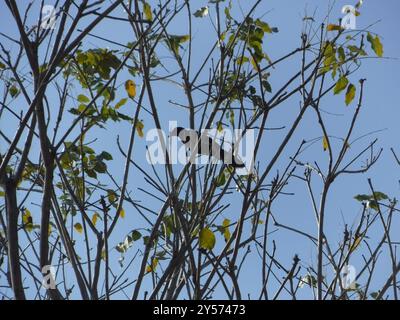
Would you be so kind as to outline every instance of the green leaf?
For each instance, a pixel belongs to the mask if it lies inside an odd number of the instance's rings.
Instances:
[[[216,239],[214,234],[209,228],[205,228],[201,230],[199,234],[199,244],[200,248],[208,250],[212,250],[214,248],[216,241]]]
[[[216,185],[217,187],[221,187],[221,186],[225,185],[226,181],[226,179],[224,171],[222,171],[220,175],[217,177],[216,181]]]
[[[350,52],[358,54],[361,56],[367,56],[367,53],[362,49],[354,45],[350,45],[346,48],[348,48]]]
[[[337,82],[334,88],[334,93],[335,95],[340,93],[341,92],[346,88],[349,82],[346,76],[342,76]]]
[[[223,125],[221,121],[218,121],[217,126],[217,130],[218,132],[222,132],[223,130]]]
[[[182,43],[187,42],[190,38],[190,36],[188,35],[179,36],[177,35],[170,35],[168,39],[166,39],[166,42],[170,50],[177,55],[179,55],[179,48]]]
[[[133,242],[138,240],[141,238],[141,234],[139,231],[135,230],[134,230],[131,232],[125,237],[124,242],[121,242],[115,247],[118,252],[123,253],[127,252],[129,248],[133,245]]]
[[[345,52],[343,47],[341,47],[338,49],[338,53],[339,59],[342,63],[343,62],[345,61]]]
[[[12,98],[16,97],[19,93],[19,92],[18,88],[14,85],[12,85],[9,90],[10,94]]]
[[[3,69],[7,68],[6,67],[5,64],[4,65],[1,61],[0,63],[0,70]]]
[[[266,91],[270,93],[272,92],[272,88],[270,84],[267,80],[263,80],[262,83],[263,86]]]
[[[271,27],[270,27],[268,23],[265,22],[260,20],[261,19],[257,19],[256,21],[256,25],[261,28],[264,32],[268,33],[272,33],[273,31]]]
[[[80,94],[79,96],[78,94],[77,100],[82,103],[86,103],[90,102],[90,99],[86,96],[82,94]]]
[[[332,69],[335,69],[336,64],[337,66],[336,54],[336,50],[332,43],[328,42],[326,42],[323,52],[324,54],[324,67],[320,70],[320,74],[321,74],[325,73]]]
[[[44,73],[46,72],[48,68],[48,65],[49,64],[45,63],[39,66],[39,71],[40,73]]]
[[[100,155],[98,157],[107,161],[109,161],[113,159],[112,155],[109,153],[105,151],[102,151]]]
[[[133,230],[130,235],[130,236],[134,242],[135,241],[136,241],[140,239],[142,235],[141,234],[139,231],[135,230]]]
[[[375,52],[378,57],[382,57],[383,55],[383,46],[381,42],[379,37],[376,35],[374,38],[369,32],[366,39],[370,42],[372,50]]]
[[[231,12],[230,14],[231,6],[226,6],[228,7],[225,7],[224,11],[226,18],[227,22],[229,23],[232,19]]]
[[[354,100],[356,92],[356,88],[353,84],[349,84],[348,88],[347,89],[345,100],[345,102],[347,106]]]
[[[208,6],[204,7],[203,7],[197,10],[194,14],[194,16],[198,18],[202,18],[208,15],[209,11],[209,10]]]
[[[89,177],[97,179],[97,174],[94,170],[90,169],[89,169],[85,170],[85,171]]]
[[[102,161],[100,160],[95,162],[94,170],[99,173],[105,173],[107,169],[107,165]]]
[[[383,200],[387,200],[389,197],[385,194],[381,192],[377,191],[376,191],[372,197],[372,198],[377,200],[378,201]]]
[[[231,111],[227,114],[227,117],[229,117],[229,121],[232,126],[233,127],[234,127],[235,115],[233,110],[229,110]]]
[[[390,198],[385,194],[385,193],[377,191],[375,191],[374,194],[371,195],[361,194],[355,196],[354,199],[361,202],[364,201],[376,200],[377,201],[386,200]]]
[[[371,298],[373,298],[375,300],[378,298],[379,294],[379,292],[373,292],[370,294]]]
[[[369,200],[371,196],[369,195],[364,194],[360,194],[358,195],[357,195],[353,198],[356,200],[360,202]]]
[[[367,203],[367,207],[372,209],[376,211],[379,211],[379,205],[377,201],[373,200],[369,200]]]
[[[236,60],[236,63],[239,65],[241,65],[247,62],[249,62],[249,58],[245,56],[240,56],[242,57],[238,57]]]
[[[163,231],[166,235],[168,237],[173,233],[175,232],[175,227],[174,219],[172,215],[166,215],[163,219],[162,227]]]

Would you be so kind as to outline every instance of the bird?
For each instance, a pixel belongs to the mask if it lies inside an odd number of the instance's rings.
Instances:
[[[193,153],[193,152],[197,155],[202,155],[211,156],[234,168],[244,168],[245,166],[244,162],[237,158],[239,157],[233,155],[232,151],[227,151],[223,149],[221,145],[217,143],[214,139],[205,134],[200,135],[196,130],[183,128],[184,127],[176,127],[171,131],[170,136],[177,136],[186,147],[188,149]]]

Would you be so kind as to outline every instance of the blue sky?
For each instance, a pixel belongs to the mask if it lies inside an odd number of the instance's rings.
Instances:
[[[384,148],[381,159],[367,174],[345,177],[336,181],[328,199],[327,225],[326,234],[333,248],[342,237],[344,224],[352,225],[360,212],[360,206],[352,197],[359,193],[369,193],[367,178],[372,177],[375,187],[393,197],[399,194],[398,170],[390,152],[391,147],[400,152],[399,140],[400,62],[399,22],[400,2],[393,0],[365,0],[356,23],[359,29],[375,24],[370,28],[380,36],[384,46],[384,59],[365,59],[359,71],[349,80],[355,83],[361,78],[367,78],[364,101],[360,118],[353,137],[359,137],[378,130],[382,130],[363,139],[351,151],[354,155],[375,138],[379,138],[377,146]],[[263,47],[273,61],[299,46],[304,14],[312,15],[315,9],[317,22],[325,18],[330,1],[271,0],[262,2],[254,14],[272,25],[279,28],[279,33],[268,37]],[[316,235],[317,229],[309,199],[302,182],[293,180],[286,191],[295,193],[295,196],[284,197],[277,201],[273,211],[279,222]],[[278,245],[277,256],[286,268],[290,268],[294,254],[300,255],[303,275],[308,266],[316,263],[316,247],[307,240],[284,230],[280,230],[271,235],[270,241],[275,240]],[[189,125],[186,111],[172,105],[169,100],[184,104],[186,99],[177,86],[167,82],[156,83],[156,101],[163,127],[168,128],[168,120],[178,120],[180,126]],[[95,148],[99,151],[110,150],[116,160],[108,167],[117,181],[122,179],[122,161],[115,143],[118,134],[121,138],[122,145],[128,145],[129,124],[118,123],[105,130],[97,130],[91,138],[96,138]],[[343,96],[329,95],[323,102],[322,108],[336,116],[325,114],[331,136],[343,136],[355,105],[345,106]],[[216,37],[209,19],[214,19],[214,12],[210,8],[210,18],[194,19],[193,36],[193,71],[198,68]],[[311,140],[322,136],[313,113],[307,113],[292,142],[274,170],[282,169],[302,139]],[[253,298],[258,296],[261,276],[251,267],[260,261],[254,247],[244,267],[241,278],[243,297],[249,292]],[[97,28],[93,33],[123,43],[133,41],[132,31],[125,24],[108,21]],[[271,72],[270,81],[273,89],[284,83],[300,67],[301,59],[297,56]],[[286,102],[280,111],[272,114],[269,127],[286,125],[297,115],[299,96]],[[129,189],[133,191],[133,198],[141,201],[157,211],[161,205],[137,189],[144,184],[143,176],[133,167],[129,179]],[[126,232],[144,225],[132,208],[126,209],[127,217],[119,223],[118,230],[111,239],[111,245],[122,241]],[[260,162],[267,163],[280,141],[284,132],[270,132],[262,142]],[[301,155],[301,160],[311,162],[315,160],[324,165],[327,155],[322,150],[322,142],[317,142]],[[4,3],[0,3],[0,30],[7,34],[16,33]],[[151,170],[144,158],[146,142],[140,138],[135,145],[134,160],[145,168]],[[182,13],[169,28],[170,34],[187,34],[186,16]],[[382,256],[381,268],[374,284],[378,285],[387,278],[390,266],[386,256]],[[350,2],[346,0],[339,0],[334,3],[329,20],[334,23],[342,16],[341,7]],[[169,72],[178,70],[166,49],[160,56]],[[234,210],[241,204],[235,194],[226,215],[233,220],[239,213]],[[88,38],[83,45],[87,48],[113,46],[94,38]],[[1,129],[9,133],[14,132],[16,123],[0,118]],[[123,73],[117,79],[120,86],[119,95],[124,96],[123,84],[130,75]],[[143,112],[141,116],[145,125],[145,131],[153,126],[151,118]],[[245,13],[251,1],[237,1]],[[192,6],[196,9],[206,5],[207,1],[195,1]],[[360,253],[350,262],[357,268],[360,264]],[[132,115],[134,107],[128,104],[122,111]],[[310,297],[309,289],[302,289],[301,297]],[[241,17],[240,8],[235,5],[234,15]],[[39,208],[33,206],[31,211],[38,218]],[[381,235],[379,228],[376,232],[377,239],[370,239],[374,244]],[[4,152],[6,146],[1,139],[0,151]],[[205,97],[194,95],[198,102],[202,102]],[[114,251],[112,258],[117,259],[119,254]],[[180,166],[173,168],[178,175]],[[83,93],[77,87],[76,94]],[[223,244],[221,236],[218,241]]]

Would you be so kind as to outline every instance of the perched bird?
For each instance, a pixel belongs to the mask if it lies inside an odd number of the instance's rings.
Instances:
[[[244,168],[245,164],[239,159],[233,155],[232,151],[228,151],[224,150],[220,144],[219,144],[209,136],[205,134],[200,135],[197,131],[190,129],[186,129],[182,127],[175,127],[171,132],[170,136],[177,136],[186,147],[188,149],[193,153],[197,155],[202,155],[211,156],[218,160],[220,160],[225,164],[230,165],[235,168]]]

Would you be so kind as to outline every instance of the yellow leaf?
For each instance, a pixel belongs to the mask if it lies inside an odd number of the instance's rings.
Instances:
[[[323,148],[325,152],[328,148],[329,146],[329,144],[328,140],[326,136],[324,136],[323,139]]]
[[[244,63],[249,62],[249,58],[245,56],[242,56],[236,59],[236,63],[239,65],[243,65]]]
[[[83,232],[83,228],[81,224],[79,223],[75,223],[74,226],[75,230],[79,233],[82,233]]]
[[[342,27],[340,25],[328,24],[327,29],[327,31],[338,31],[342,30]]]
[[[125,105],[128,99],[126,98],[121,99],[115,106],[115,109],[119,109],[120,108],[124,105]]]
[[[368,42],[370,42],[371,46],[371,47],[378,57],[382,57],[383,55],[383,46],[380,40],[379,36],[376,35],[375,37],[368,33],[367,38]]]
[[[217,130],[218,132],[222,132],[223,131],[223,127],[222,122],[219,121],[217,124]]]
[[[125,88],[129,97],[133,99],[136,95],[136,85],[134,81],[132,80],[127,80],[125,83]]]
[[[250,59],[250,61],[251,63],[254,69],[254,70],[258,71],[259,68],[257,63],[253,58],[252,56]]]
[[[336,95],[343,91],[348,85],[349,81],[346,76],[343,75],[337,82],[334,88],[334,94]]]
[[[108,190],[108,199],[110,203],[114,203],[117,199],[117,197],[116,193],[112,190],[110,190],[112,189]]]
[[[146,267],[146,271],[147,273],[154,272],[158,264],[158,258],[153,258],[152,261],[151,265],[149,265]]]
[[[145,19],[151,21],[153,20],[151,6],[146,2],[144,2],[143,9],[144,7],[144,11]]]
[[[211,250],[214,248],[216,241],[216,239],[214,234],[209,228],[205,228],[201,230],[199,236],[199,242],[200,248],[205,249]]]
[[[225,40],[226,36],[226,30],[225,32],[221,33],[220,40],[220,42],[223,42]]]
[[[222,225],[224,228],[224,232],[223,234],[226,242],[229,241],[229,240],[231,236],[230,229],[229,231],[229,226],[231,223],[232,222],[228,219],[224,219]]]
[[[356,87],[352,84],[350,84],[347,89],[347,90],[345,98],[345,102],[347,106],[354,100],[356,92]]]
[[[360,235],[355,237],[353,244],[351,245],[350,252],[351,252],[355,251],[360,244],[363,239],[363,235],[362,234]]]
[[[26,208],[22,217],[23,223],[26,224],[30,222],[32,222],[31,215],[30,211],[27,209]]]
[[[144,137],[144,133],[143,132],[144,126],[143,122],[138,120],[135,125],[135,127],[139,136],[139,137],[143,138]]]
[[[27,209],[26,208],[22,217],[23,224],[26,231],[31,232],[33,229],[33,222],[31,212]]]
[[[124,209],[121,208],[120,213],[119,214],[121,218],[124,218],[125,217],[125,213]]]
[[[190,36],[188,35],[183,35],[185,36],[181,36],[179,42],[182,43],[183,43],[189,40],[190,38]]]
[[[95,212],[92,217],[91,222],[92,220],[93,225],[96,225],[97,221],[100,216],[97,212]]]

